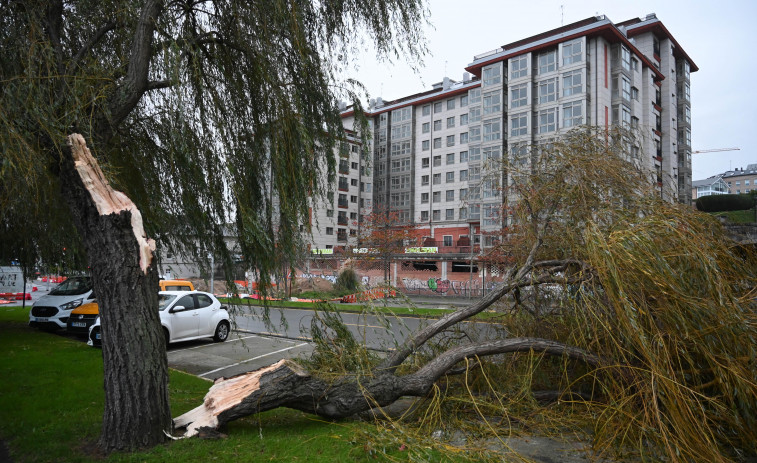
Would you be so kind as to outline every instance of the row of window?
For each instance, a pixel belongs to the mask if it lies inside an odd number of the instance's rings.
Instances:
[[[559,120],[560,106],[539,111],[535,116],[535,123],[536,133],[543,134],[556,131],[559,126]],[[562,128],[569,128],[584,124],[583,104],[581,100],[561,105],[562,111]],[[520,136],[528,134],[529,116],[529,112],[512,115],[510,119],[510,136]]]
[[[471,168],[471,176],[469,176],[469,169],[463,169],[458,172],[458,181],[476,180],[480,178],[480,167]],[[425,186],[429,185],[429,181],[432,180],[434,185],[442,184],[442,173],[438,173],[431,175],[421,175],[421,186]],[[444,172],[445,179],[445,183],[455,183],[455,171],[450,171],[445,173]]]
[[[433,103],[433,110],[434,114],[441,113],[446,108],[446,110],[452,110],[456,108],[456,104],[459,103],[459,107],[466,107],[468,104],[468,95],[462,95],[457,98],[450,98],[445,101],[440,101]],[[431,113],[432,107],[431,103],[423,106],[421,110],[423,116],[429,116]]]
[[[572,41],[561,44],[562,54],[561,66],[563,67],[572,65],[583,61],[583,42],[580,38]],[[536,59],[536,70],[539,74],[543,74],[556,71],[558,62],[557,49],[555,49],[539,54]],[[510,79],[517,79],[528,75],[529,62],[527,53],[510,59],[509,64]]]
[[[495,225],[499,223],[499,214],[500,206],[494,204],[483,206],[483,225]],[[482,214],[481,206],[471,206],[470,208],[466,207],[462,207],[458,209],[458,220],[479,219]],[[444,209],[444,221],[455,221],[455,209],[451,208]],[[442,210],[436,209],[431,212],[432,221],[442,221]],[[421,211],[420,220],[423,222],[429,220],[429,211]]]

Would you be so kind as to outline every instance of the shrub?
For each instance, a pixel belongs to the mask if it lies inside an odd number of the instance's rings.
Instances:
[[[356,291],[358,287],[359,278],[356,272],[351,268],[346,268],[339,274],[335,283],[335,289],[338,291]]]
[[[709,212],[733,211],[750,209],[754,206],[755,196],[744,194],[726,194],[722,195],[713,195],[701,197],[696,200],[696,206],[699,211]]]

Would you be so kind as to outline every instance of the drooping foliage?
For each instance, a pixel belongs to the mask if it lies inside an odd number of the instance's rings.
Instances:
[[[0,205],[4,211],[19,203],[34,211],[44,208],[49,214],[34,215],[49,223],[65,222],[66,208],[57,195],[57,149],[71,132],[82,133],[113,186],[131,198],[142,211],[148,235],[157,238],[163,249],[205,255],[212,249],[229,266],[232,261],[223,244],[224,233],[237,231],[242,255],[250,266],[259,270],[263,281],[299,244],[299,226],[308,222],[308,197],[322,193],[333,172],[333,149],[343,134],[338,108],[340,99],[354,103],[359,110],[360,85],[344,78],[356,50],[372,42],[379,58],[405,57],[416,65],[425,49],[420,36],[426,11],[420,1],[363,1],[289,2],[281,0],[253,1],[71,1],[27,2],[3,0],[0,26]],[[153,25],[145,41],[143,24]],[[62,215],[61,220],[51,220],[50,214]]]

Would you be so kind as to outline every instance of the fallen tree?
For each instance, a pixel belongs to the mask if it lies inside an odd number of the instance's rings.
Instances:
[[[658,193],[647,191],[645,174],[617,155],[626,143],[585,130],[551,152],[533,153],[535,177],[510,170],[515,224],[502,233],[502,244],[487,256],[488,264],[499,263],[504,270],[502,285],[480,301],[442,317],[405,339],[383,359],[364,354],[344,329],[326,318],[313,360],[284,361],[256,371],[216,382],[199,407],[173,420],[185,437],[221,427],[232,420],[279,407],[293,408],[334,420],[388,404],[403,396],[427,397],[427,406],[411,423],[427,435],[459,432],[463,425],[482,423],[473,434],[494,436],[511,431],[512,422],[534,425],[534,417],[549,414],[553,429],[589,430],[597,452],[617,447],[626,456],[674,461],[728,461],[757,453],[757,375],[755,366],[757,330],[754,302],[757,261],[750,249],[734,248],[716,221],[689,208],[660,202]],[[440,342],[438,338],[484,310],[496,308],[508,333],[504,339],[478,341],[461,335],[452,342]],[[549,306],[533,307],[543,299],[523,297],[546,285],[559,288]],[[542,406],[543,401],[559,401],[552,406]]]

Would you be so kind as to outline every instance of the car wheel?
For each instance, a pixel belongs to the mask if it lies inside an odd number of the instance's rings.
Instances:
[[[168,347],[170,340],[170,335],[167,329],[164,328],[163,330],[164,334],[166,347]]]
[[[221,321],[216,328],[214,337],[214,341],[219,342],[223,342],[228,339],[230,331],[230,324],[226,321]]]

